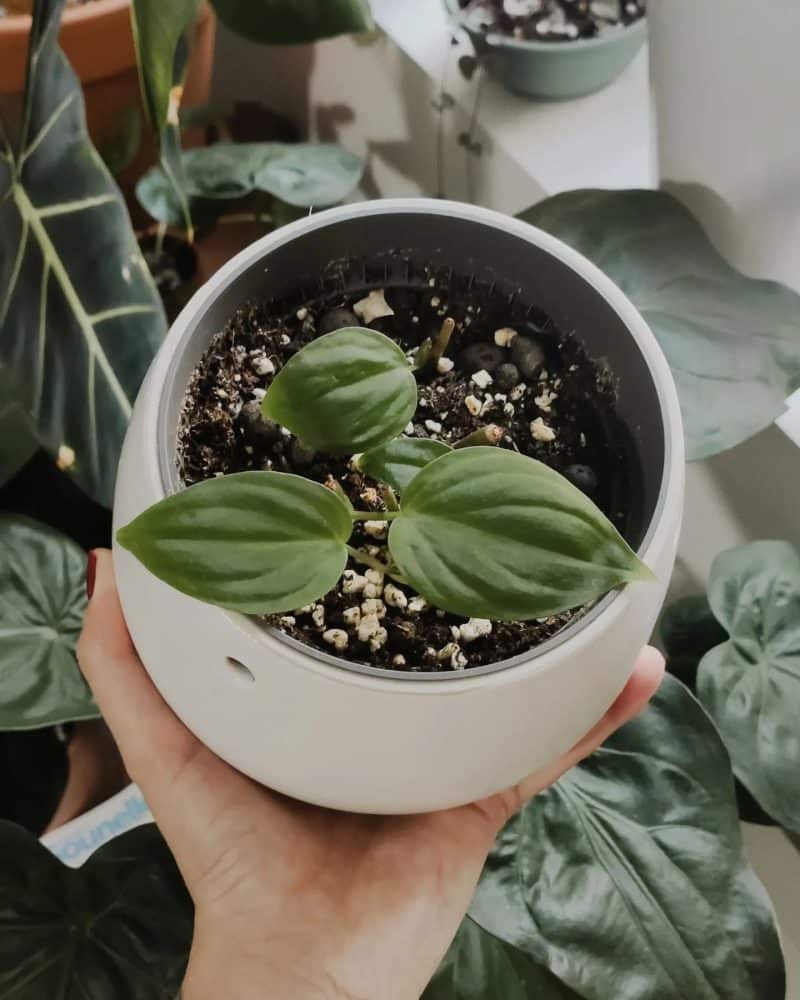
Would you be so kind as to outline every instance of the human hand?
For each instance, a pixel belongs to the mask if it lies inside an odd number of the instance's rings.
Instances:
[[[569,753],[515,787],[476,804],[425,815],[380,817],[339,813],[297,802],[266,789],[230,767],[195,738],[164,702],[141,664],[124,623],[115,586],[110,552],[98,551],[93,590],[78,651],[80,664],[119,746],[130,775],[139,786],[175,857],[196,906],[194,937],[183,996],[189,1000],[417,1000],[446,951],[469,904],[486,857],[500,828],[523,804],[591,752],[646,705],[663,677],[663,658],[653,648],[644,650],[626,687],[604,717]]]

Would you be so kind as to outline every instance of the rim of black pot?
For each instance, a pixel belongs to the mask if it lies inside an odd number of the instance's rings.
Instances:
[[[486,243],[490,235],[513,246],[518,255],[525,250],[539,255],[562,274],[568,273],[596,307],[602,305],[624,333],[625,354],[636,361],[641,373],[646,372],[657,408],[640,413],[639,430],[647,417],[660,431],[661,457],[658,484],[634,547],[640,556],[646,552],[662,518],[669,488],[667,473],[673,457],[666,403],[652,368],[627,325],[611,303],[580,272],[539,245],[510,230],[516,221],[473,206],[422,199],[375,202],[375,213],[365,220],[363,204],[318,213],[309,229],[309,218],[290,225],[260,240],[270,245],[247,266],[223,275],[220,287],[194,308],[195,314],[185,323],[165,376],[158,405],[157,425],[160,477],[165,496],[182,488],[175,459],[177,419],[191,373],[212,340],[241,304],[259,297],[271,277],[291,281],[300,301],[306,301],[312,277],[297,270],[310,255],[297,249],[316,239],[326,248],[371,239],[379,224],[393,224],[407,241],[408,223],[428,224],[445,232],[455,224],[485,230]],[[539,658],[565,644],[607,612],[625,588],[619,588],[605,595],[554,636],[510,658],[463,670],[405,671],[379,667],[339,657],[307,644],[253,617],[223,610],[224,614],[241,618],[265,634],[319,662],[353,673],[394,681],[448,682],[502,672]],[[362,257],[378,261],[388,254],[413,253],[405,248],[376,249]],[[342,260],[352,261],[332,251],[327,258],[328,270],[340,276]],[[449,245],[443,234],[438,252],[452,254],[464,251],[460,239]],[[488,275],[495,273],[492,254],[484,252],[480,263]],[[463,209],[464,215],[447,214],[446,206]],[[277,299],[292,299],[282,287]],[[433,252],[425,249],[420,258],[429,259]],[[322,264],[315,272],[316,276],[327,270]],[[534,294],[529,295],[532,303],[541,305]],[[290,260],[277,261],[281,253]],[[199,299],[204,293],[202,288],[194,298]],[[193,299],[184,311],[193,309]],[[347,230],[347,238],[336,230]]]

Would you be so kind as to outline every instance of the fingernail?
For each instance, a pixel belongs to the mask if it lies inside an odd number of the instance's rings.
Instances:
[[[95,552],[91,551],[88,555],[86,570],[86,590],[87,598],[91,599],[94,590],[97,558]]]

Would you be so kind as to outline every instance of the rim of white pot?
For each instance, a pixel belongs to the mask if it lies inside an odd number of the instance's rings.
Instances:
[[[192,335],[212,303],[243,273],[281,246],[339,222],[392,214],[440,215],[491,227],[530,243],[575,271],[616,313],[647,366],[658,398],[664,437],[664,460],[658,498],[637,553],[643,561],[666,545],[670,524],[665,515],[672,483],[678,490],[683,480],[684,446],[679,402],[669,366],[650,328],[624,293],[589,260],[558,239],[522,221],[491,210],[459,202],[422,198],[401,198],[362,202],[322,211],[281,228],[256,241],[233,257],[193,295],[170,329],[154,374],[158,399],[151,415],[150,433],[158,454],[158,500],[179,486],[174,460],[175,441],[167,419],[168,393],[164,390],[175,382],[177,366]],[[552,651],[574,640],[624,601],[626,588],[617,589],[598,601],[592,608],[551,638],[511,658],[462,671],[407,672],[381,668],[341,658],[311,646],[243,614],[218,608],[237,628],[256,641],[275,639],[318,664],[366,681],[370,678],[402,684],[423,682],[428,685],[485,678],[540,659]]]

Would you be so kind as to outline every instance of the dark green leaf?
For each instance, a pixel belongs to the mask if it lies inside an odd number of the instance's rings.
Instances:
[[[615,734],[599,751],[525,806],[502,832],[486,866],[469,914],[483,927],[545,965],[586,1000],[763,1000],[785,996],[785,972],[773,912],[768,896],[744,860],[728,755],[708,716],[681,683],[668,675],[646,712]]]
[[[762,807],[785,828],[800,834],[800,553],[788,543],[765,541],[742,546],[722,554],[713,563],[709,583],[709,598],[715,615],[730,635],[729,641],[705,654],[698,672],[698,695],[716,723],[733,760],[734,771]]]
[[[306,605],[334,588],[347,562],[346,543],[353,529],[349,510],[336,494],[315,482],[289,474],[270,472],[244,472],[199,483],[154,505],[117,533],[118,541],[159,578],[184,593],[210,603],[251,614],[284,612]]]
[[[342,34],[372,30],[373,26],[368,0],[257,0],[213,0],[214,7],[221,21],[228,27],[251,40],[269,44],[290,44],[305,43]]]
[[[696,682],[697,668],[704,654],[727,639],[727,634],[715,617],[706,596],[701,595],[683,597],[675,602],[663,612],[659,625],[660,633],[667,659],[667,669],[693,689]]]
[[[112,130],[103,137],[102,145],[99,150],[103,160],[111,173],[116,177],[123,173],[134,161],[141,146],[143,134],[142,116],[138,106],[133,105],[120,113],[119,117]]]
[[[580,190],[557,195],[524,212],[520,217],[560,238],[591,259],[631,298],[655,333],[672,368],[680,395],[690,460],[704,458],[737,445],[772,423],[785,409],[784,401],[800,384],[800,296],[782,284],[748,278],[730,266],[715,249],[696,220],[678,201],[663,192]]]
[[[360,180],[365,166],[362,159],[334,144],[233,143],[223,142],[209,146],[183,151],[181,162],[186,192],[191,199],[237,199],[262,190],[294,208],[326,207],[341,201],[354,191]],[[139,180],[136,191],[140,204],[158,221],[173,225],[181,222],[181,207],[171,183],[160,167],[153,167]],[[288,220],[278,217],[277,224]]]
[[[405,577],[430,603],[456,614],[500,620],[523,620],[542,617],[586,603],[623,584],[653,577],[603,514],[582,492],[544,464],[510,451],[489,447],[474,447],[454,451],[434,461],[416,475],[403,498],[401,515],[393,521],[389,535],[390,552]]]
[[[31,729],[70,721],[97,717],[99,713],[76,662],[75,649],[85,609],[85,553],[66,536],[32,520],[16,516],[0,516],[0,729]]]
[[[30,459],[39,447],[32,421],[12,390],[12,380],[5,375],[0,367],[0,486],[11,479]]]
[[[34,420],[40,441],[54,454],[64,442],[76,452],[75,476],[83,488],[101,502],[110,506],[120,448],[138,387],[165,330],[164,310],[138,249],[122,198],[87,136],[80,85],[56,44],[61,2],[39,3],[30,36],[33,60],[29,69],[24,121],[18,150],[0,149],[0,364],[13,380],[18,400]]]
[[[522,952],[484,930],[470,918],[466,917],[439,969],[423,995],[422,1000],[582,1000],[579,996],[563,984],[546,969],[535,964]]]
[[[131,14],[143,99],[149,118],[159,137],[162,166],[180,210],[180,217],[189,231],[192,226],[181,156],[179,114],[180,96],[186,61],[185,36],[194,21],[201,6],[201,0],[170,0],[169,4],[160,0],[132,0]]]
[[[153,824],[131,831],[101,847],[80,870],[68,869],[21,827],[0,821],[0,996],[13,1000],[173,1000],[182,982],[191,941],[193,919],[191,902],[168,848]]]
[[[420,470],[434,460],[449,452],[451,448],[445,443],[431,439],[397,438],[362,455],[358,463],[360,468],[369,475],[388,484],[399,493],[403,493]]]
[[[373,448],[398,436],[412,417],[417,405],[416,381],[403,351],[385,335],[365,328],[346,328],[320,337],[292,357],[271,383],[262,404],[264,415],[290,429],[307,446],[337,454],[352,454]]]

